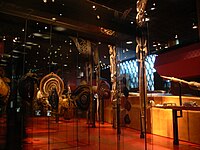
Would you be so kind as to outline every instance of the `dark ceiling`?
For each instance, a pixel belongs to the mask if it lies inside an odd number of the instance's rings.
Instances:
[[[108,49],[106,44],[114,44],[120,49],[127,52],[122,59],[134,58],[136,43],[135,45],[136,29],[135,19],[136,13],[136,0],[63,0],[48,0],[45,2],[42,0],[30,0],[26,1],[22,0],[2,0],[0,3],[1,22],[0,23],[0,36],[1,42],[6,37],[4,54],[14,54],[13,50],[19,51],[23,55],[25,52],[26,58],[20,56],[21,61],[25,62],[28,69],[32,68],[36,68],[42,72],[42,68],[46,68],[50,64],[60,64],[63,66],[67,67],[79,68],[87,58],[83,57],[77,50],[73,42],[69,37],[72,36],[87,39],[99,45],[100,55],[100,59],[102,63],[109,64]],[[193,25],[198,23],[196,5],[196,0],[149,0],[146,11],[146,17],[150,19],[147,23],[148,39],[148,47],[150,53],[159,50],[168,49],[169,46],[173,46],[175,41],[179,39],[179,45],[184,45],[190,43],[199,41],[198,33],[198,29],[192,29]],[[112,35],[107,35],[101,31],[102,27],[116,32]],[[43,38],[34,36],[33,33],[41,33]],[[58,31],[56,27],[62,27],[63,31]],[[14,37],[18,37],[17,42],[13,42]],[[126,44],[127,41],[132,41],[132,44]],[[26,41],[26,46],[24,46],[24,41]],[[6,58],[2,57],[0,58],[3,60]],[[68,68],[69,72],[72,68]],[[27,31],[22,31],[23,29]]]

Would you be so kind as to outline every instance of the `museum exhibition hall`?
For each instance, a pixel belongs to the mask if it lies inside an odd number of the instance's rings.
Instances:
[[[0,0],[0,150],[107,150],[200,150],[200,29],[200,0],[194,0],[60,0]]]

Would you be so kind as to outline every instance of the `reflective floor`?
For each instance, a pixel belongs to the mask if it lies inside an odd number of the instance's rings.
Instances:
[[[142,150],[146,149],[151,150],[165,150],[169,149],[180,150],[196,150],[200,149],[200,145],[180,141],[179,145],[173,146],[173,139],[158,136],[149,134],[147,136],[147,143],[145,148],[145,140],[140,138],[140,132],[129,128],[122,128],[120,136],[117,136],[117,130],[112,128],[112,125],[107,123],[101,124],[100,125],[98,121],[95,128],[90,127],[90,126],[85,119],[75,119],[65,120],[59,117],[59,122],[56,122],[55,118],[47,117],[29,117],[26,121],[26,126],[25,131],[16,131],[16,128],[10,131],[6,134],[5,120],[1,116],[0,135],[0,149],[8,149],[35,150],[63,150],[67,149],[72,150],[89,150],[87,149],[96,150]]]

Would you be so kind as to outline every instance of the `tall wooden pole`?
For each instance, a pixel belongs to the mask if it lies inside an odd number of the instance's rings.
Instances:
[[[139,91],[140,97],[139,95],[140,103],[140,113],[141,129],[141,133],[140,137],[145,139],[145,150],[147,149],[146,132],[146,108],[147,90],[146,72],[145,65],[145,58],[147,54],[147,38],[146,34],[147,34],[146,30],[145,13],[146,6],[147,2],[147,0],[138,0],[137,3],[137,13],[136,17],[137,29],[137,35],[136,40],[137,44],[136,49],[136,53],[138,61],[139,79]]]
[[[108,46],[109,48],[110,60],[110,64],[111,80],[112,85],[111,94],[111,100],[113,108],[113,128],[116,128],[117,126],[117,71],[116,66],[117,68],[116,57],[116,50],[115,46],[108,45],[110,46]]]

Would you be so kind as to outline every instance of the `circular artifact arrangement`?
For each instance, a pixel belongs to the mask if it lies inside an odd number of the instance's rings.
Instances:
[[[61,96],[63,92],[64,88],[64,84],[62,79],[57,75],[52,72],[51,73],[43,77],[40,83],[40,90],[42,93],[44,97],[48,97],[53,89],[55,88],[58,94],[58,96]]]
[[[72,99],[76,102],[76,104],[80,110],[84,111],[88,110],[88,109],[90,105],[90,87],[86,85],[82,85],[78,87],[77,87],[73,93],[72,94],[73,99],[72,97]]]

